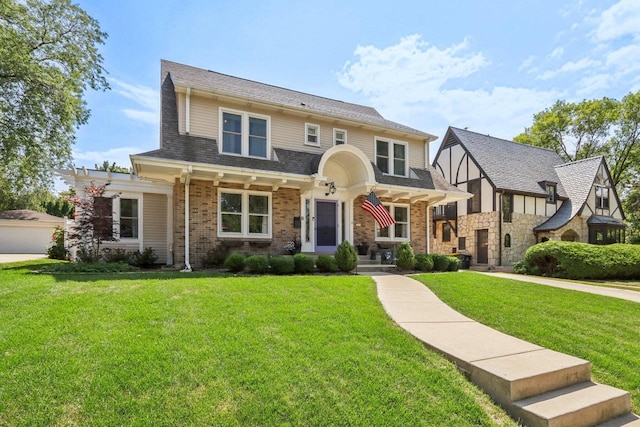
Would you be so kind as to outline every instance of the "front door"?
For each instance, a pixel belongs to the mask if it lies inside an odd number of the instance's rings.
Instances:
[[[323,201],[317,200],[316,203],[315,215],[316,239],[316,252],[332,252],[336,250],[338,237],[337,210],[337,201]]]
[[[477,250],[477,264],[488,264],[488,230],[484,229],[485,230],[477,230],[476,234]]]

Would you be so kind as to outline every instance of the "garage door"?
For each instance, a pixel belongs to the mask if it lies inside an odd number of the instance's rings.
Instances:
[[[0,253],[14,253],[37,254],[42,254],[46,253],[46,247],[50,245],[52,232],[55,226],[50,224],[39,225],[21,226],[0,226]]]

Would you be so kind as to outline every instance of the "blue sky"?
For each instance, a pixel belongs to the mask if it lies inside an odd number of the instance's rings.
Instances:
[[[99,22],[109,36],[101,50],[112,91],[88,93],[86,98],[92,114],[88,124],[80,127],[74,150],[74,165],[91,167],[106,160],[130,167],[128,155],[155,149],[159,140],[159,107],[160,59],[166,59],[257,81],[350,102],[374,106],[384,117],[442,137],[449,125],[510,139],[531,125],[533,114],[552,105],[558,99],[577,101],[607,96],[619,99],[630,92],[640,91],[640,0],[501,1],[346,1],[303,2],[282,0],[270,1],[212,1],[82,0],[77,3]],[[432,154],[437,150],[438,142],[432,144]]]

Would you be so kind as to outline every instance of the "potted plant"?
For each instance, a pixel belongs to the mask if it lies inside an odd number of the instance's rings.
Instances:
[[[369,247],[368,243],[366,242],[362,242],[356,245],[358,255],[366,255],[368,251]]]
[[[289,254],[293,255],[300,252],[301,248],[301,243],[298,242],[296,238],[292,240],[287,242],[284,246],[285,252],[286,250]]]

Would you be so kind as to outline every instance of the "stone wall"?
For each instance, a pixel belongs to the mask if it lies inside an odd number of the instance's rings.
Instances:
[[[535,234],[533,230],[535,227],[545,222],[549,218],[537,215],[517,213],[512,213],[512,223],[502,223],[502,239],[501,243],[503,246],[502,265],[510,265],[523,259],[527,249],[537,243]],[[511,236],[511,248],[504,247],[506,233]]]

